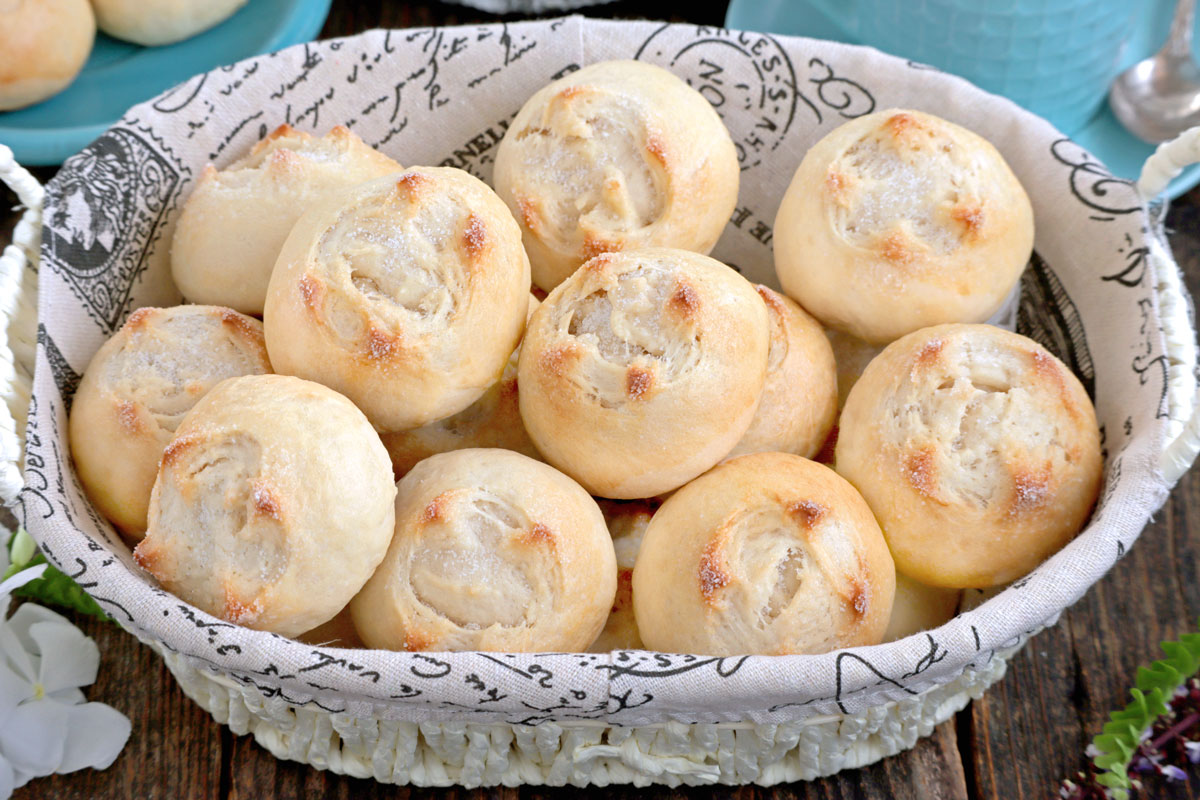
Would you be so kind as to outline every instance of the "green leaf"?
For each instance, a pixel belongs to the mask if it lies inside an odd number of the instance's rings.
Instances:
[[[1131,701],[1124,708],[1113,712],[1099,735],[1094,738],[1092,744],[1099,753],[1092,759],[1095,766],[1102,771],[1096,778],[1097,783],[1111,789],[1114,797],[1125,800],[1132,785],[1128,772],[1129,764],[1140,746],[1143,733],[1151,728],[1157,718],[1169,711],[1168,702],[1176,690],[1200,670],[1200,632],[1191,632],[1181,636],[1179,640],[1163,642],[1161,646],[1166,657],[1138,669],[1134,688],[1130,689]]]
[[[17,589],[15,595],[87,614],[108,621],[112,620],[95,601],[69,577],[49,564],[42,576]],[[9,540],[10,565],[1,579],[5,579],[19,571],[46,562],[45,558],[36,548],[36,543],[22,527]]]

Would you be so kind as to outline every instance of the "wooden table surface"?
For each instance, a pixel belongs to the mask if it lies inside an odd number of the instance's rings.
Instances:
[[[86,692],[90,699],[108,703],[129,716],[134,727],[129,743],[112,768],[36,780],[15,794],[17,798],[189,798],[254,800],[297,797],[364,798],[599,798],[603,797],[774,798],[895,798],[899,800],[1012,800],[1057,797],[1057,782],[1085,765],[1084,748],[1113,708],[1124,703],[1137,666],[1159,655],[1158,642],[1194,628],[1200,609],[1200,582],[1196,581],[1200,546],[1200,471],[1193,471],[1180,482],[1167,504],[1128,555],[1051,629],[1040,634],[1011,661],[1006,678],[912,750],[873,766],[813,782],[774,787],[720,787],[697,789],[529,789],[431,790],[380,785],[274,759],[248,737],[235,737],[183,696],[157,655],[114,626],[80,618],[79,625],[98,642],[103,657],[98,682]],[[370,0],[336,0],[322,36],[346,35],[374,27],[403,27],[503,19],[448,4]],[[593,15],[659,18],[720,25],[726,3],[707,0],[639,0],[591,9]],[[1200,192],[1199,188],[1177,201],[1168,217],[1172,244],[1194,295],[1200,287]],[[1153,795],[1183,799],[1200,796],[1200,774],[1191,783]],[[0,191],[0,241],[7,236],[12,198]],[[38,172],[45,181],[53,171]]]

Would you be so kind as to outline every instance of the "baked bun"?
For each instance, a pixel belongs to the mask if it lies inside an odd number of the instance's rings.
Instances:
[[[211,164],[205,167],[179,215],[172,242],[171,257],[172,275],[179,290],[188,300],[229,306],[243,312],[262,315],[270,275],[285,239],[302,213],[316,201],[367,180],[400,171],[402,166],[363,143],[356,135],[340,125],[318,139],[284,124],[254,146],[250,153],[219,172]]]
[[[920,632],[936,628],[954,617],[958,609],[962,592],[957,589],[929,586],[918,582],[897,571],[895,596],[890,620],[882,641],[889,642]]]
[[[653,516],[644,537],[633,576],[633,598],[638,628],[647,649],[720,656],[741,655],[817,654],[840,648],[880,643],[891,613],[895,581],[893,561],[870,509],[853,487],[829,468],[795,455],[760,452],[727,461],[676,492]]]
[[[159,46],[189,38],[222,22],[245,4],[248,0],[92,0],[100,29],[109,36],[145,46]]]
[[[22,108],[42,101],[62,91],[73,81],[89,57],[96,35],[96,22],[89,0],[3,0],[0,4],[0,111]]]
[[[361,648],[365,647],[354,626],[352,616],[347,606],[330,620],[296,637],[298,641],[315,646],[325,646],[345,648]]]
[[[540,455],[529,438],[519,414],[517,370],[519,347],[510,357],[499,380],[486,390],[481,397],[465,409],[452,416],[410,430],[380,434],[381,438],[391,457],[395,476],[398,480],[420,461],[437,453],[469,448],[495,448],[511,450],[539,460]],[[539,301],[530,294],[528,316],[538,307]]]
[[[133,312],[120,330],[101,346],[90,362],[74,396],[69,422],[70,446],[78,477],[95,508],[117,526],[128,541],[137,542],[146,529],[148,504],[163,451],[190,408],[213,387],[226,378],[271,372],[260,322],[228,309],[208,306],[179,306],[171,308],[143,308]]]
[[[432,456],[414,467],[397,485],[395,536],[383,562],[351,604],[355,627],[370,647],[398,650],[537,652],[541,651],[582,651],[596,638],[612,605],[616,586],[616,567],[612,543],[597,505],[573,480],[542,463],[508,450],[466,449]]]
[[[600,499],[598,503],[606,521],[613,543],[618,571],[616,596],[604,628],[588,649],[589,652],[609,652],[615,650],[643,649],[644,645],[638,632],[632,598],[632,574],[646,529],[659,503],[655,501],[636,500],[632,501],[616,501]]]
[[[251,628],[294,637],[330,620],[351,600],[383,558],[393,531],[395,490],[387,454],[365,416],[344,397],[323,386],[289,376],[263,375],[228,379],[209,392],[187,415],[164,454],[151,499],[147,534],[134,551],[134,560],[173,594],[216,617]]]
[[[820,450],[836,420],[838,392],[837,383],[838,375],[833,352],[821,326],[792,300],[762,285],[755,285],[756,289],[766,304],[770,326],[770,338],[767,375],[758,407],[748,430],[727,457],[732,457],[757,452],[787,452],[811,458]]]
[[[917,331],[888,346],[868,367],[851,392],[841,415],[836,457],[837,470],[858,488],[876,514],[900,571],[925,584],[959,588],[1004,584],[1028,572],[1074,537],[1086,520],[1099,492],[1102,474],[1099,433],[1094,409],[1082,385],[1059,360],[1031,339],[988,325],[943,325]]]
[[[775,265],[784,291],[825,324],[880,345],[920,328],[941,323],[985,321],[1001,306],[1030,258],[1033,242],[1033,211],[1025,191],[998,151],[979,135],[939,118],[913,110],[889,110],[857,118],[833,130],[807,152],[782,201],[774,226]]]
[[[311,207],[299,220],[283,246],[271,278],[264,315],[267,343],[276,371],[318,381],[346,395],[363,410],[379,430],[404,430],[455,414],[477,400],[500,377],[524,330],[529,294],[529,264],[521,245],[520,230],[504,205],[484,183],[459,169],[420,167],[360,185]]]
[[[531,319],[519,359],[520,409],[527,432],[546,460],[579,481],[591,494],[618,499],[649,497],[672,490],[714,465],[741,439],[751,423],[765,380],[769,333],[766,307],[751,284],[730,268],[706,256],[678,250],[653,248],[597,256],[553,290]]]
[[[585,66],[536,92],[517,114],[497,150],[493,184],[521,224],[535,284],[549,291],[588,259],[603,252],[658,246],[707,253],[713,248],[736,206],[739,176],[738,156],[726,127],[707,100],[678,77],[659,67],[636,61],[608,61]]]

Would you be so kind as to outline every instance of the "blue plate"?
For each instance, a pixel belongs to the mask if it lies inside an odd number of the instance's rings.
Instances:
[[[28,165],[57,165],[95,139],[133,105],[140,103],[195,75],[249,57],[313,39],[318,34],[328,14],[331,0],[253,0],[222,24],[174,45],[146,48],[98,35],[92,52],[80,75],[64,92],[40,104],[12,112],[0,112],[0,142],[11,148],[18,162]]]
[[[726,25],[731,28],[846,41],[845,35],[818,9],[804,0],[732,0],[726,18]],[[1116,176],[1133,180],[1138,179],[1144,161],[1153,153],[1155,147],[1141,141],[1123,128],[1106,105],[1080,130],[1067,132],[1073,139],[1103,162]],[[1156,52],[1165,41],[1175,0],[1140,0],[1142,9],[1121,62],[1122,69]],[[1174,199],[1200,182],[1200,165],[1194,165],[1184,170],[1168,187],[1167,194]],[[1200,35],[1196,41],[1196,55],[1200,58]]]

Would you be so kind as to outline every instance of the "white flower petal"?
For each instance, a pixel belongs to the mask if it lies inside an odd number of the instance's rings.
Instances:
[[[36,641],[30,636],[29,630],[31,626],[39,622],[55,622],[73,627],[70,621],[61,615],[35,603],[24,603],[14,612],[5,625],[9,629],[17,636],[26,651],[35,654],[39,651]]]
[[[89,767],[103,770],[113,763],[127,742],[131,731],[131,722],[124,714],[103,703],[91,702],[69,708],[68,731],[62,761],[57,771],[63,773]]]
[[[46,699],[23,703],[15,709],[0,732],[0,751],[16,770],[31,773],[38,776],[51,774],[56,771],[63,758],[64,746],[68,731],[67,726],[69,707]]]
[[[7,800],[16,788],[16,778],[12,766],[4,759],[0,757],[0,798]]]
[[[40,577],[44,573],[48,566],[47,564],[39,564],[16,573],[0,583],[0,595],[9,595],[18,588]]]
[[[46,693],[58,692],[63,689],[88,686],[95,682],[100,660],[99,650],[96,643],[71,623],[37,622],[30,626],[29,635],[37,645],[38,653],[41,659],[38,682],[42,684]]]
[[[77,705],[86,702],[86,698],[83,692],[77,688],[67,688],[52,693],[47,691],[46,697],[54,701],[70,706]]]
[[[20,788],[30,781],[32,779],[44,776],[14,768],[12,768],[13,770],[15,785],[16,788]]]
[[[6,624],[0,619],[0,659],[19,676],[31,685],[36,681],[39,668],[39,660],[28,652],[17,634]]]
[[[8,717],[19,704],[33,697],[35,691],[32,683],[21,676],[5,663],[0,662],[0,727],[5,725]]]

